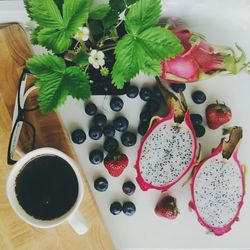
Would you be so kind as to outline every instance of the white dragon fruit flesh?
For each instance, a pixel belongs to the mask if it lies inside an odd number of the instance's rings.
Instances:
[[[156,122],[149,129],[142,140],[137,156],[137,159],[135,167],[137,171],[137,181],[142,190],[146,191],[150,188],[161,190],[166,190],[176,183],[188,172],[191,167],[195,165],[196,161],[197,142],[194,129],[191,122],[189,111],[185,109],[185,112],[179,112],[183,116],[181,122],[175,122],[176,114],[179,111],[174,104],[180,104],[180,103],[173,94],[168,91],[167,94],[171,94],[172,102],[170,101],[171,110],[167,116],[163,118],[158,118]]]
[[[216,235],[222,235],[230,230],[233,223],[238,220],[240,210],[243,204],[244,190],[244,180],[243,167],[237,157],[237,146],[239,141],[242,136],[242,129],[239,127],[234,127],[231,131],[229,141],[222,140],[219,146],[196,167],[192,179],[191,188],[192,200],[189,204],[190,207],[196,211],[199,223],[211,231]]]

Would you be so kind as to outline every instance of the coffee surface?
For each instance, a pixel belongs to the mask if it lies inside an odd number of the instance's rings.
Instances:
[[[15,190],[17,197],[19,203],[27,213],[37,219],[45,220],[49,220],[60,217],[68,211],[74,204],[78,195],[78,181],[75,173],[68,162],[57,156],[49,155],[43,155],[29,161],[23,168],[17,176]]]

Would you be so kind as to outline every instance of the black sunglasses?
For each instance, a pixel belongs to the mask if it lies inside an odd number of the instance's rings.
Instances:
[[[28,70],[24,69],[20,77],[18,89],[13,115],[12,124],[12,128],[8,147],[7,162],[10,166],[11,165],[15,164],[18,160],[14,154],[17,150],[17,146],[19,142],[20,134],[24,134],[27,144],[26,146],[28,151],[32,151],[35,146],[35,136],[36,132],[34,126],[29,122],[25,118],[25,113],[38,109],[38,104],[33,104],[29,106],[25,106],[27,98],[33,90],[37,89],[34,85],[26,90],[28,77],[30,74]]]

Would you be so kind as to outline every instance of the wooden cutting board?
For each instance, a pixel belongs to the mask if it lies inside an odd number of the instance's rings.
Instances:
[[[36,229],[23,222],[14,212],[10,206],[7,199],[5,189],[6,179],[11,168],[6,162],[7,150],[8,143],[11,127],[11,121],[15,99],[19,77],[23,67],[27,58],[31,57],[33,53],[23,29],[17,24],[12,24],[5,27],[0,27],[0,249],[6,250],[15,249],[37,250],[64,249],[76,250],[80,249],[89,250],[112,250],[114,247],[106,227],[103,222],[92,194],[88,185],[87,180],[83,174],[85,193],[84,199],[80,208],[87,220],[89,225],[89,230],[87,234],[80,236],[75,233],[67,222],[62,225],[52,229]],[[66,153],[77,161],[75,154],[72,149],[68,138],[61,124],[60,119],[55,112],[45,116],[41,115],[39,111],[34,112],[30,112],[27,118],[36,128],[36,147],[42,147],[47,146],[54,147]]]

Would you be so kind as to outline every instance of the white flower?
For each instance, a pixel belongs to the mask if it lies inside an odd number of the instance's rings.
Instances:
[[[80,27],[78,31],[74,37],[76,39],[79,41],[80,40],[87,41],[89,38],[89,29],[86,27]]]
[[[92,64],[94,68],[98,69],[101,65],[101,68],[105,63],[104,58],[105,56],[103,52],[102,51],[92,50],[90,53],[90,55],[88,59],[90,64]]]

